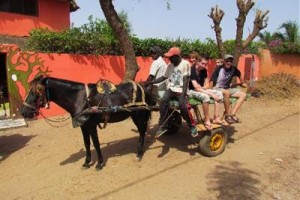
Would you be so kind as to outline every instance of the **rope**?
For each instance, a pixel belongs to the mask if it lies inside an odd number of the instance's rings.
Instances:
[[[47,123],[52,126],[58,128],[63,127],[71,123],[71,122],[66,123],[62,125],[55,125],[51,123],[59,123],[61,124],[62,122],[66,122],[67,120],[71,118],[71,116],[70,116],[66,118],[63,117],[61,120],[52,120],[48,118],[44,115],[43,114],[40,110],[39,112],[46,122]]]

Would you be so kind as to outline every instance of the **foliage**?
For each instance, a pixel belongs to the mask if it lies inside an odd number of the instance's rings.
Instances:
[[[299,28],[299,24],[296,22],[292,21],[288,21],[280,25],[279,29],[284,29],[284,33],[278,32],[271,33],[266,31],[263,33],[259,34],[260,40],[260,41],[265,43],[264,47],[269,49],[272,53],[281,54],[300,54],[300,41]]]
[[[265,77],[264,77],[258,81],[256,87],[256,91],[263,96],[267,98],[274,99],[287,99],[295,97],[300,97],[300,86],[296,76],[292,75],[293,74],[279,73],[274,73],[269,76]]]
[[[288,42],[283,42],[279,40],[274,40],[268,44],[268,48],[272,53],[279,54],[300,54],[300,44]]]
[[[30,32],[30,36],[26,44],[27,51],[28,50],[43,52],[71,53],[86,54],[119,54],[120,52],[117,40],[112,30],[106,21],[97,19],[94,21],[91,15],[89,18],[89,23],[85,24],[78,28],[76,27],[72,27],[61,32],[57,32],[51,31],[47,29],[36,29]]]
[[[95,19],[91,16],[88,18],[89,22],[79,27],[72,27],[61,32],[56,32],[45,29],[36,29],[30,32],[30,36],[26,43],[26,49],[31,51],[46,52],[68,53],[79,54],[123,55],[119,42],[111,28],[105,20]],[[175,46],[179,46],[182,51],[182,55],[187,58],[191,51],[196,51],[203,55],[213,58],[218,58],[219,52],[216,43],[213,39],[208,38],[204,41],[187,39],[183,38],[174,39],[176,40],[151,38],[141,39],[131,34],[131,36],[134,46],[135,52],[137,56],[149,56],[149,49],[156,44],[162,48],[163,52],[167,52],[170,47]],[[257,54],[260,47],[261,48],[268,48],[274,53],[293,53],[300,54],[300,44],[299,33],[297,35],[290,33],[296,30],[299,32],[299,29],[292,23],[291,28],[286,25],[289,23],[284,23],[281,27],[288,28],[286,35],[278,32],[272,33],[266,31],[259,35],[260,41],[256,42],[252,41],[244,52],[247,53]],[[223,42],[224,48],[226,53],[234,54],[234,50],[236,45],[236,40],[228,40]],[[120,16],[127,30],[131,33],[131,24],[127,22],[127,16],[125,12],[121,12]],[[288,38],[293,37],[294,39]]]

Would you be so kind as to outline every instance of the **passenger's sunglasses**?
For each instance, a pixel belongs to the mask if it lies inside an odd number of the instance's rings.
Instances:
[[[232,64],[233,60],[229,59],[231,60],[226,60],[224,61],[228,63],[231,62]]]

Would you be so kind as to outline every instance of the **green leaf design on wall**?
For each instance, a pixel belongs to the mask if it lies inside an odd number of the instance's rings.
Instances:
[[[6,52],[7,56],[6,55],[7,78],[9,95],[10,107],[12,116],[19,117],[20,115],[18,109],[23,104],[23,100],[20,94],[19,87],[16,85],[18,84],[25,89],[27,95],[30,88],[30,81],[34,78],[40,75],[48,75],[52,72],[49,70],[49,66],[45,66],[44,61],[37,53],[21,52],[17,46],[11,45],[5,46],[0,45],[0,52]]]

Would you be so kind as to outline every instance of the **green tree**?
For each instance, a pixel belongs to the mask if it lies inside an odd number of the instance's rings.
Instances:
[[[289,22],[285,22],[280,25],[279,29],[284,29],[284,33],[280,35],[283,40],[283,42],[299,43],[299,24],[295,21],[287,21]]]
[[[300,52],[300,46],[299,25],[297,22],[293,21],[289,21],[282,23],[278,29],[278,30],[283,29],[284,31],[283,33],[278,31],[278,32],[273,33],[273,40],[268,43],[268,48],[274,53],[278,53],[282,54],[289,53],[294,53],[299,54]]]
[[[264,33],[259,33],[258,36],[260,39],[260,41],[264,42],[265,44],[269,44],[274,38],[274,36],[271,32],[267,31],[262,32]]]

